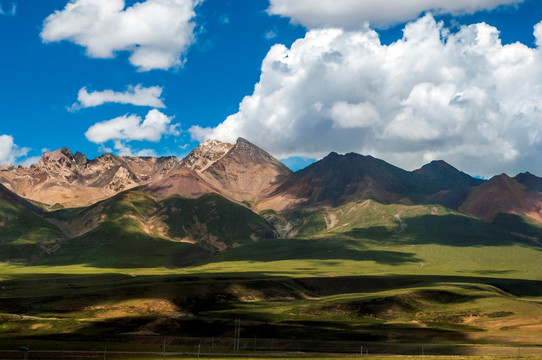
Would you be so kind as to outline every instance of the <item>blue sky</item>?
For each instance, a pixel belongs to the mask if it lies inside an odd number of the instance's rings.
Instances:
[[[538,103],[542,109],[540,82],[542,60],[533,28],[542,20],[542,1],[478,0],[445,8],[423,8],[429,1],[379,8],[378,1],[332,1],[333,10],[304,5],[309,0],[139,0],[82,0],[12,1],[0,0],[0,105],[3,113],[0,125],[0,163],[31,163],[44,151],[67,147],[93,158],[106,150],[118,154],[185,155],[204,139],[215,138],[231,142],[240,135],[266,149],[295,169],[332,151],[371,154],[410,170],[438,157],[465,171],[482,175],[530,171],[541,176],[542,128]],[[89,104],[77,96],[84,87]],[[500,43],[482,44],[483,35]],[[467,54],[449,61],[450,54]],[[517,95],[527,100],[518,107]],[[139,105],[134,99],[139,88]],[[116,9],[105,9],[115,3]],[[147,90],[154,87],[154,95]]]

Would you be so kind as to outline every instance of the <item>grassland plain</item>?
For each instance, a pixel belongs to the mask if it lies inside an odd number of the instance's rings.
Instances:
[[[29,342],[45,348],[63,344],[92,344],[100,349],[105,341],[112,347],[125,343],[154,349],[166,339],[168,348],[189,351],[199,344],[231,350],[235,319],[240,319],[241,350],[269,351],[355,352],[362,345],[376,353],[419,354],[423,348],[426,354],[495,355],[514,356],[517,346],[527,356],[537,356],[542,339],[542,274],[541,249],[535,240],[542,234],[541,229],[519,217],[505,216],[490,224],[439,206],[384,205],[371,201],[353,203],[309,216],[295,238],[247,241],[246,234],[239,234],[240,246],[175,267],[172,258],[190,246],[144,233],[136,224],[112,215],[101,231],[100,251],[77,253],[78,249],[92,248],[96,237],[86,236],[58,253],[60,262],[52,258],[24,263],[0,262],[0,338],[13,340],[10,345]],[[131,215],[145,216],[155,206],[150,199],[140,198],[141,206],[132,198],[114,206],[126,205]],[[110,246],[118,246],[119,240],[124,250],[102,259]],[[176,203],[171,209],[183,206],[180,199],[169,199]],[[141,266],[150,252],[157,255]],[[127,253],[136,258],[121,257]],[[119,209],[111,207],[111,215]]]

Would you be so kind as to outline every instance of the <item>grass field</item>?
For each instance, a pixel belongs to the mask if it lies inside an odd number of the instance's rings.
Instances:
[[[307,219],[296,238],[245,241],[243,245],[204,258],[189,251],[181,254],[184,245],[142,234],[139,229],[114,225],[123,222],[114,218],[101,229],[103,238],[98,242],[90,236],[80,238],[59,253],[61,261],[55,262],[54,257],[23,263],[12,261],[0,262],[0,347],[32,342],[32,348],[54,349],[95,344],[87,350],[101,349],[106,341],[112,351],[116,346],[156,351],[165,339],[172,351],[192,352],[198,344],[207,349],[213,341],[217,349],[231,350],[236,319],[240,320],[241,349],[262,351],[355,352],[363,345],[374,353],[420,354],[423,347],[425,354],[518,356],[514,352],[519,346],[524,356],[540,356],[542,339],[542,248],[533,242],[542,232],[539,228],[515,217],[505,217],[494,223],[483,222],[437,206],[382,205],[371,201],[355,203],[312,215]],[[124,251],[109,253],[106,262],[99,258],[118,242],[135,258],[121,258]],[[82,249],[91,248],[101,243],[100,251],[70,254]],[[184,266],[173,266],[176,256],[182,257]],[[148,253],[157,255],[145,263]]]

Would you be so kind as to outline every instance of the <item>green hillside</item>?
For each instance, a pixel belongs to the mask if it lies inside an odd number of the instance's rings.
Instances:
[[[84,209],[71,209],[57,211],[49,216],[69,227],[84,227],[85,221],[94,225],[89,231],[65,241],[62,246],[54,255],[42,260],[39,265],[50,265],[87,264],[91,266],[119,268],[138,268],[182,266],[210,256],[215,252],[224,250],[261,239],[271,238],[275,235],[269,224],[255,213],[216,194],[206,194],[196,199],[183,198],[179,196],[172,196],[162,200],[158,200],[145,193],[136,191],[129,191]]]
[[[424,244],[462,246],[490,245],[499,246],[518,244],[537,247],[541,245],[537,239],[542,238],[542,226],[527,218],[509,214],[501,214],[492,222],[485,221],[451,210],[439,205],[414,205],[410,206],[397,204],[386,205],[370,200],[359,202],[353,202],[331,210],[319,212],[308,217],[298,231],[298,237],[323,237],[338,236],[354,239],[372,240],[381,245],[409,245]]]
[[[55,251],[59,243],[64,237],[61,231],[55,226],[42,219],[40,214],[40,210],[0,185],[0,261],[7,261],[11,260],[20,261],[29,261],[37,259]]]

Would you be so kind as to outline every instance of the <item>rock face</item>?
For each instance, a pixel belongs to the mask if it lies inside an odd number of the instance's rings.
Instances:
[[[225,196],[238,201],[257,201],[261,196],[264,190],[279,182],[291,173],[290,169],[263,150],[243,138],[239,138],[234,146],[225,154],[200,173],[202,177],[217,188],[221,189]]]
[[[243,138],[239,138],[235,144],[224,143],[216,140],[207,141],[201,144],[181,161],[181,166],[186,169],[166,179],[151,183],[144,188],[155,194],[166,196],[177,194],[185,196],[196,196],[206,192],[215,192],[237,202],[257,202],[266,189],[279,182],[292,172],[287,167],[268,153]]]
[[[188,197],[197,197],[205,193],[215,192],[237,202],[248,201],[257,201],[263,191],[291,173],[289,169],[269,154],[241,137],[235,145],[214,140],[204,142],[182,160],[172,157],[122,157],[106,154],[89,161],[85,155],[78,152],[74,154],[66,148],[44,153],[38,163],[27,168],[4,165],[0,167],[0,183],[10,190],[23,197],[41,203],[50,208],[87,206],[126,190],[140,186],[146,191],[157,197],[162,198],[175,194]]]
[[[208,140],[203,142],[181,161],[181,166],[198,172],[204,171],[215,162],[222,158],[225,155],[234,147],[234,145],[216,140]]]
[[[12,191],[25,198],[42,203],[51,207],[75,207],[88,205],[109,197],[121,191],[159,179],[165,178],[180,168],[180,161],[174,157],[155,158],[151,157],[121,157],[105,154],[93,160],[89,160],[82,154],[78,152],[74,155],[69,149],[63,148],[55,151],[44,153],[38,163],[27,168],[23,167],[4,166],[0,167],[0,183]]]

